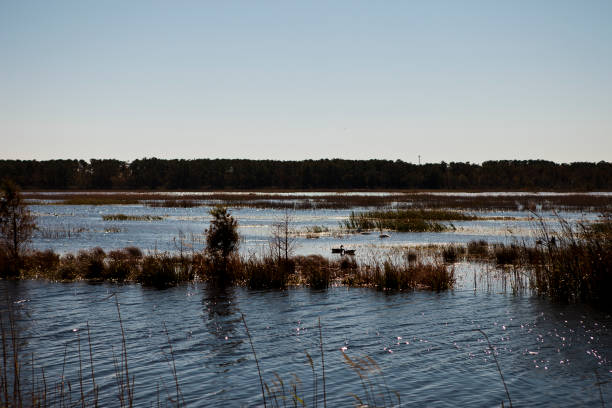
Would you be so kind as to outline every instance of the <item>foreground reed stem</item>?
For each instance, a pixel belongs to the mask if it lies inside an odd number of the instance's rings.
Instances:
[[[261,389],[264,405],[264,407],[267,407],[264,388],[263,381],[261,373],[260,368],[256,354],[249,330],[246,322],[244,314],[241,314],[242,320],[245,327],[246,332],[248,336],[251,347],[255,360],[258,372],[260,383]]]
[[[324,353],[323,349],[322,330],[320,318],[319,316],[318,321],[319,330],[320,338],[320,346],[322,365],[322,373],[323,385],[324,403],[324,407],[326,407],[326,395],[325,374]]]
[[[484,331],[480,329],[475,329],[478,331],[484,336],[488,344],[488,346],[492,353],[494,359],[496,363],[497,367],[499,373],[506,392],[509,402],[510,408],[512,408],[512,402],[510,396],[509,391],[503,376],[499,363],[495,354],[495,351],[491,344],[487,335]]]

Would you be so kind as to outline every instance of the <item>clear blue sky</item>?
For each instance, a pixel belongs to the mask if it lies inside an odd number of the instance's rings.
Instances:
[[[39,159],[64,158],[214,158],[299,159],[333,157],[360,159],[383,158],[416,162],[419,154],[424,162],[455,161],[481,162],[490,159],[545,159],[559,162],[612,160],[612,1],[284,1],[58,1],[0,0],[0,158]]]

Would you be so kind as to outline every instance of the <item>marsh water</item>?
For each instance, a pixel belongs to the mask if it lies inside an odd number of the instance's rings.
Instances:
[[[530,239],[531,232],[536,222],[532,213],[525,211],[469,211],[482,219],[471,221],[460,221],[446,222],[451,228],[444,232],[430,233],[403,233],[384,231],[391,237],[384,239],[379,239],[379,230],[366,234],[348,233],[341,228],[343,221],[347,220],[352,211],[358,212],[368,209],[358,208],[337,210],[323,209],[296,210],[245,208],[230,208],[232,215],[238,220],[241,239],[240,252],[245,255],[251,254],[260,255],[267,252],[273,224],[281,221],[287,213],[291,220],[291,228],[295,234],[295,253],[305,255],[313,254],[330,255],[332,246],[343,245],[348,248],[356,249],[357,256],[380,252],[395,247],[413,247],[431,244],[466,243],[472,240],[512,243]],[[209,207],[179,208],[162,208],[143,205],[47,205],[31,205],[32,212],[36,215],[39,228],[35,235],[33,246],[37,249],[52,249],[59,253],[73,252],[98,246],[105,250],[136,246],[146,251],[201,251],[205,243],[204,232],[210,222]],[[540,216],[554,226],[558,215],[570,221],[597,219],[596,213],[562,212],[556,214],[549,212],[539,212]],[[153,221],[118,220],[104,220],[103,216],[124,215],[130,217],[149,216],[161,218]],[[322,232],[308,233],[318,227]]]
[[[264,381],[271,389],[284,387],[286,396],[295,392],[305,405],[352,406],[358,399],[391,406],[500,406],[507,397],[498,367],[503,375],[514,406],[596,406],[612,400],[612,316],[584,305],[558,305],[524,290],[514,291],[486,264],[459,263],[454,266],[458,280],[455,290],[439,293],[423,291],[388,293],[365,288],[333,287],[322,292],[299,287],[281,291],[253,291],[241,288],[214,290],[199,282],[158,291],[134,285],[55,283],[40,281],[0,282],[1,297],[7,298],[14,313],[25,356],[33,353],[35,369],[43,366],[50,388],[64,374],[71,384],[74,403],[79,397],[79,369],[83,370],[85,398],[92,398],[87,325],[90,329],[94,370],[102,406],[117,405],[114,358],[122,351],[121,331],[116,300],[125,332],[130,376],[134,376],[136,406],[166,405],[176,394],[174,363],[182,397],[187,406],[263,406],[257,366],[242,318],[247,322]],[[32,205],[40,226],[33,247],[68,252],[100,245],[104,250],[133,246],[153,251],[201,250],[202,232],[210,221],[205,208],[152,208],[140,205],[77,206]],[[455,230],[442,233],[393,233],[383,241],[377,235],[343,234],[337,227],[351,210],[292,210],[293,224],[298,233],[296,252],[305,254],[318,253],[330,256],[331,246],[355,247],[360,254],[431,243],[464,243],[477,238],[499,243],[529,238],[533,222],[526,211],[479,213],[487,219],[454,223]],[[284,210],[242,208],[232,210],[240,225],[243,254],[265,252],[272,223],[283,217]],[[157,221],[103,221],[102,214],[157,215],[164,217]],[[370,358],[372,363],[361,380],[345,359]],[[593,219],[597,214],[563,213],[568,220]],[[306,227],[321,226],[328,230],[308,239]],[[276,404],[293,406],[293,400],[277,397]],[[324,360],[325,395],[323,391],[322,348]],[[478,328],[488,335],[490,344]]]

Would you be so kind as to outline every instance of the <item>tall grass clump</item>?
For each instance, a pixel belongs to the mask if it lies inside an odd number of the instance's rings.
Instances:
[[[110,251],[108,254],[108,264],[104,278],[107,280],[122,282],[128,279],[132,273],[138,270],[143,256],[142,251],[136,247],[128,247],[123,249]]]
[[[466,248],[463,246],[452,244],[447,246],[442,249],[442,257],[445,263],[454,263],[458,261],[460,257],[464,256],[466,252]]]
[[[60,256],[51,250],[46,250],[44,251],[34,251],[28,254],[24,258],[24,270],[28,272],[26,277],[35,278],[56,273],[57,270],[60,264]]]
[[[426,289],[436,291],[440,291],[452,288],[455,282],[454,269],[448,268],[443,264],[434,263],[428,264],[419,262],[409,265],[397,264],[387,260],[381,264],[377,264],[371,267],[367,268],[371,271],[373,283],[378,290],[403,290]]]
[[[485,240],[473,240],[467,243],[467,257],[473,260],[479,259],[477,260],[486,260],[490,257],[489,248],[489,243]]]
[[[303,280],[311,289],[325,289],[329,287],[332,281],[333,276],[329,261],[325,258],[319,255],[311,255],[309,256],[296,258],[297,269],[299,270]]]
[[[144,286],[149,286],[161,289],[169,287],[184,282],[193,280],[202,266],[196,262],[198,258],[188,258],[182,254],[182,256],[172,255],[168,253],[157,253],[143,256],[140,268],[135,268],[132,279]]]
[[[372,287],[382,291],[397,291],[421,289],[439,291],[452,289],[455,283],[454,268],[438,261],[426,262],[419,260],[415,253],[408,250],[389,255],[384,259],[373,257],[351,268],[344,274],[342,279],[343,283],[349,286],[359,286]]]
[[[251,255],[250,257],[242,261],[241,268],[243,272],[242,278],[249,289],[283,289],[287,287],[290,277],[295,271],[295,264],[293,260],[278,259],[271,256],[266,256],[259,258]]]
[[[535,253],[530,253],[535,262],[530,265],[533,273],[532,282],[538,293],[547,295],[558,301],[567,302],[581,302],[593,304],[608,310],[612,309],[612,246],[612,220],[609,214],[603,216],[600,222],[593,224],[582,222],[573,225],[559,216],[558,221],[558,228],[554,229],[541,219],[538,220]]]
[[[80,270],[83,274],[82,278],[89,280],[100,280],[104,279],[106,267],[105,262],[106,254],[102,248],[97,247],[92,249],[79,251],[77,257],[77,261],[80,265]]]
[[[493,252],[493,256],[497,265],[514,265],[520,262],[521,254],[521,248],[515,243],[509,245],[501,244],[494,244],[492,252]]]

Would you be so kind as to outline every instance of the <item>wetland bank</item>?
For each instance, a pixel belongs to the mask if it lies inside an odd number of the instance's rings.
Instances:
[[[370,405],[409,406],[509,405],[505,385],[515,405],[592,405],[611,400],[612,340],[610,309],[590,305],[582,288],[580,294],[548,295],[543,266],[562,255],[563,237],[580,240],[584,235],[567,235],[566,227],[605,225],[612,197],[609,193],[588,194],[526,193],[327,193],[101,193],[29,192],[24,195],[38,224],[31,243],[39,262],[20,280],[0,281],[20,342],[23,401],[43,389],[42,372],[47,382],[47,403],[115,404],[118,400],[136,405],[264,405],[315,405],[345,406],[361,401]],[[210,227],[209,210],[215,205],[227,206],[238,224],[241,277],[230,286],[213,285],[193,264],[207,246],[205,230]],[[157,290],[153,283],[137,279],[100,278],[79,272],[98,264],[103,274],[134,261],[140,274],[147,257],[186,275]],[[279,285],[260,284],[273,280],[274,259],[269,260],[275,230],[288,216],[294,274]],[[429,265],[444,268],[453,283],[442,288],[424,284],[413,277],[402,287],[402,277]],[[72,255],[74,275],[64,276],[42,272],[60,267]],[[341,245],[355,250],[355,257],[331,255],[331,248]],[[328,271],[330,276],[309,278],[303,271]],[[543,267],[529,276],[527,265]],[[259,380],[258,365],[264,385],[263,397]],[[549,241],[535,243],[547,232]],[[315,285],[316,280],[329,279],[325,285]],[[595,247],[601,236],[592,235]],[[499,364],[506,383],[500,379]]]

